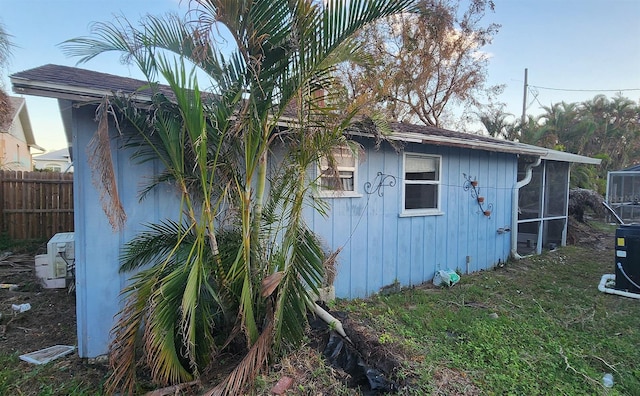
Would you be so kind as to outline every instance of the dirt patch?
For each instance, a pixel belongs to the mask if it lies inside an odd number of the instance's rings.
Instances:
[[[567,244],[588,247],[600,251],[608,250],[613,248],[614,241],[613,237],[616,232],[608,232],[592,226],[589,220],[585,220],[585,222],[581,222],[570,216],[568,221],[567,240]]]
[[[473,383],[469,377],[463,372],[446,367],[437,369],[434,375],[435,388],[434,395],[453,396],[472,396],[481,395],[482,393]]]
[[[68,345],[77,346],[76,327],[75,294],[67,289],[44,289],[35,276],[34,254],[9,254],[0,252],[0,283],[17,285],[14,291],[7,287],[0,289],[0,351],[1,355],[19,355],[32,352],[55,345]],[[105,366],[98,364],[89,364],[85,359],[81,359],[74,353],[53,361],[49,366],[56,374],[50,379],[54,383],[68,383],[73,379],[83,383],[99,385],[108,371]],[[20,386],[21,394],[38,394],[40,385],[32,380],[33,384],[25,383]],[[31,308],[25,312],[19,313],[13,310],[12,305],[29,304]],[[20,365],[26,371],[34,369],[34,364],[20,361]]]
[[[334,317],[341,321],[348,339],[341,338],[335,331],[330,330],[329,326],[319,318],[310,316],[311,332],[310,337],[312,341],[309,345],[324,357],[325,364],[331,367],[337,379],[345,386],[354,390],[358,389],[368,395],[377,395],[396,391],[405,385],[405,381],[397,374],[406,358],[402,350],[391,344],[383,344],[379,341],[380,336],[363,322],[352,318],[343,312],[330,312]]]

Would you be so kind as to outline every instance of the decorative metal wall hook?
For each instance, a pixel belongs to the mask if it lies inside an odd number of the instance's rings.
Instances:
[[[472,198],[477,199],[479,195],[479,189],[477,180],[469,175],[463,173],[463,177],[465,178],[465,182],[463,184],[463,190],[466,191],[471,191],[471,194]]]
[[[493,210],[493,203],[485,203],[485,197],[480,195],[480,189],[478,186],[478,182],[475,177],[473,178],[469,175],[463,173],[463,177],[465,178],[465,182],[463,184],[463,191],[470,191],[471,197],[475,200],[479,207],[479,212],[488,217],[490,217]]]
[[[396,185],[396,179],[394,176],[382,173],[378,171],[376,176],[372,182],[366,182],[364,185],[364,191],[368,194],[377,193],[381,198],[384,194],[383,188],[386,186],[393,187]]]

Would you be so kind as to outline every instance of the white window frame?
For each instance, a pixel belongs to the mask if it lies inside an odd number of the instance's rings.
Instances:
[[[400,217],[418,216],[439,215],[444,214],[441,209],[442,183],[442,155],[425,154],[410,152],[405,152],[403,155],[402,178],[402,195]],[[405,209],[406,189],[406,185],[436,185],[437,187],[436,208]],[[408,156],[428,159],[432,160],[436,160],[438,165],[437,180],[407,180],[406,175],[406,165]]]
[[[44,167],[43,169],[48,170],[55,172],[60,172],[62,171],[62,167],[60,164],[54,163],[47,163]]]
[[[358,192],[358,153],[353,151],[348,145],[341,145],[335,149],[346,149],[353,157],[354,167],[341,166],[337,166],[337,172],[353,172],[353,191],[324,189],[322,186],[322,171],[328,168],[322,166],[320,159],[317,164],[317,182],[318,188],[317,194],[319,197],[330,198],[343,198],[362,197],[362,194]]]

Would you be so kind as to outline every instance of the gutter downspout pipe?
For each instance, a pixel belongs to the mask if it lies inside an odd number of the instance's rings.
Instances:
[[[533,168],[539,166],[542,160],[541,157],[537,157],[536,161],[526,167],[525,176],[522,180],[515,183],[512,192],[512,209],[511,242],[511,257],[518,260],[524,257],[520,255],[517,252],[518,224],[519,193],[519,189],[530,183],[532,176]]]
[[[345,332],[342,323],[337,319],[330,314],[317,304],[313,302],[313,309],[315,314],[329,325],[329,327],[336,331],[338,334],[351,343],[351,341]]]

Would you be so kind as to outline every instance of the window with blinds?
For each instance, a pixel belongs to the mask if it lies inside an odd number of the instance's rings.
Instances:
[[[320,159],[319,167],[320,177],[320,190],[323,196],[342,196],[357,193],[356,187],[357,157],[349,147],[345,145],[336,148],[332,150],[333,160],[325,157]]]
[[[437,156],[426,155],[410,153],[405,153],[404,158],[404,171],[403,184],[404,188],[403,201],[403,212],[416,214],[433,212],[439,210],[440,201],[439,197],[440,185],[440,167],[441,157]]]

